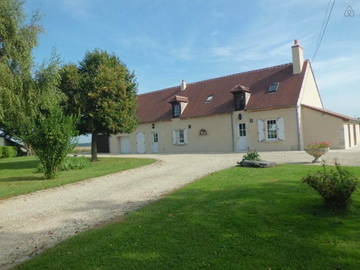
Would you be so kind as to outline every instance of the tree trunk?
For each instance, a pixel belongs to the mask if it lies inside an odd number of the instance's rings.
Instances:
[[[91,161],[98,161],[97,152],[97,134],[95,131],[93,134],[92,132],[91,148]]]

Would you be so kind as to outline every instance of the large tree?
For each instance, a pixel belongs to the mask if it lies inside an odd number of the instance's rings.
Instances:
[[[38,34],[42,31],[38,23],[38,15],[34,14],[28,21],[23,10],[23,1],[17,0],[1,0],[0,3],[0,129],[14,136],[18,136],[20,132],[19,128],[23,128],[22,122],[27,121],[37,108],[30,105],[33,101],[38,101],[36,95],[37,91],[32,76],[33,61],[32,56],[32,51],[37,44]]]
[[[130,72],[117,56],[101,50],[96,50],[88,52],[78,66],[72,64],[64,66],[61,73],[62,78],[60,87],[67,97],[67,101],[64,104],[68,113],[75,114],[80,114],[80,118],[79,129],[81,134],[92,134],[91,152],[93,161],[97,161],[97,138],[99,134],[103,134],[107,135],[122,132],[129,132],[133,131],[137,124],[136,113],[136,99],[137,85],[134,73]]]

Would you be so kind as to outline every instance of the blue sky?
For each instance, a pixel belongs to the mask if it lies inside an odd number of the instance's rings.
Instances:
[[[42,23],[46,31],[41,35],[39,47],[35,51],[36,62],[40,63],[49,57],[54,47],[61,56],[64,63],[80,61],[87,50],[98,48],[112,52],[119,56],[128,67],[136,73],[139,85],[139,94],[176,85],[183,79],[189,82],[290,62],[292,57],[290,47],[294,39],[299,39],[304,46],[306,58],[311,58],[314,51],[329,0],[254,0],[250,1],[228,0],[151,0],[134,0],[130,1],[112,0],[27,0],[25,4],[27,12],[38,10],[43,14]],[[323,42],[313,65],[320,90],[326,108],[353,116],[360,116],[360,0],[337,0]],[[355,12],[355,17],[344,17],[344,10],[349,3]]]

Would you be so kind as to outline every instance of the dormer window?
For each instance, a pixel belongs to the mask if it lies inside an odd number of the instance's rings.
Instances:
[[[173,118],[176,118],[180,117],[185,108],[189,101],[187,97],[175,95],[169,101],[169,102],[172,106],[172,114]]]
[[[275,82],[271,83],[271,84],[268,89],[268,92],[277,92],[279,86],[279,82]]]
[[[237,92],[233,93],[234,95],[234,109],[237,111],[244,110],[245,106],[245,93],[243,92]]]
[[[250,97],[250,92],[251,94],[250,88],[243,85],[239,84],[233,87],[230,92],[233,94],[234,100],[234,110],[237,111],[245,110],[246,105]]]
[[[180,103],[173,103],[173,117],[175,118],[180,116],[181,114],[181,107]]]

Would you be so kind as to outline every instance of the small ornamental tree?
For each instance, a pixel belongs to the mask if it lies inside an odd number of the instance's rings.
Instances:
[[[57,170],[67,155],[72,151],[76,144],[75,142],[75,138],[78,134],[76,129],[77,117],[65,115],[61,108],[58,106],[54,106],[53,108],[39,116],[34,122],[34,126],[31,133],[25,137],[26,142],[31,145],[32,149],[40,161],[46,178],[50,179],[55,177]]]
[[[61,82],[60,87],[67,97],[67,101],[64,103],[65,109],[69,114],[80,114],[80,119],[78,127],[81,134],[86,134],[91,133],[92,137],[91,150],[91,157],[92,161],[97,161],[97,138],[99,134],[110,134],[122,132],[129,132],[133,131],[137,124],[136,115],[136,99],[137,85],[134,73],[131,73],[118,57],[101,50],[95,50],[86,54],[84,59],[80,62],[79,66],[73,65],[68,65],[64,66],[61,72]]]

